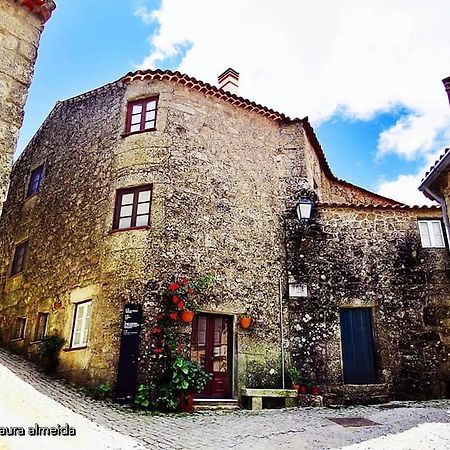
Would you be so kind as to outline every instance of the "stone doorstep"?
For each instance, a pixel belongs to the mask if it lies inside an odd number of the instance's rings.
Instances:
[[[196,411],[218,410],[222,410],[231,411],[239,409],[238,400],[236,399],[194,399],[193,408]]]

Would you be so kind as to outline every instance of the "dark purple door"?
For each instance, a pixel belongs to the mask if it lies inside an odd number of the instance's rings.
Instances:
[[[200,363],[206,372],[211,373],[213,377],[204,390],[195,396],[201,398],[230,398],[232,394],[231,382],[232,376],[232,320],[230,316],[224,316],[205,314],[197,314],[194,320],[192,329],[191,352],[191,359]]]

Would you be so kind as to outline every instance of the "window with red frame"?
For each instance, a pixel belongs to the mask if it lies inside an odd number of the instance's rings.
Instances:
[[[151,185],[147,185],[131,188],[121,189],[117,191],[116,204],[114,218],[113,229],[125,229],[147,227],[150,223],[150,210],[152,187]]]
[[[147,98],[129,102],[127,108],[127,119],[125,133],[133,133],[154,130],[156,129],[156,119],[158,98],[156,97]]]

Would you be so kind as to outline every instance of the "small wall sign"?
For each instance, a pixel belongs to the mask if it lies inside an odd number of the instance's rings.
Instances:
[[[289,297],[307,297],[308,295],[307,284],[298,284],[290,283],[289,286]]]

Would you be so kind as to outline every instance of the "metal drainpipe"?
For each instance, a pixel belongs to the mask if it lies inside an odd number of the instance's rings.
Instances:
[[[279,281],[279,291],[280,313],[280,323],[281,345],[281,367],[282,385],[282,389],[285,389],[285,360],[284,341],[284,337],[283,314],[283,301],[282,284],[282,280],[280,276]]]
[[[447,206],[444,199],[440,196],[433,192],[428,188],[424,188],[425,191],[435,200],[440,204],[442,211],[446,234],[447,238],[447,242],[449,242],[450,244],[450,222],[449,222]]]

